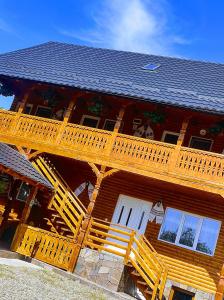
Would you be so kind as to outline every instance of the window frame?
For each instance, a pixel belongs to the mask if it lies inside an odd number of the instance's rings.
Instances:
[[[16,195],[16,200],[23,202],[27,202],[26,201],[30,194],[31,188],[26,182],[21,182],[20,186],[19,187],[18,191]],[[20,198],[19,197],[21,190],[23,186],[24,185],[28,185],[29,187],[29,193],[26,198],[25,200]]]
[[[35,112],[35,116],[42,118],[50,118],[51,120],[52,116],[53,111],[51,107],[46,106],[42,105],[38,105],[36,108]],[[42,108],[51,110],[51,116],[49,117],[45,117],[41,116],[41,117],[37,115],[37,112],[39,108]]]
[[[117,121],[118,120],[112,119],[105,119],[103,126],[102,130],[103,129],[108,131],[109,130],[105,129],[106,123],[107,121],[111,122],[111,121],[115,123],[115,126]],[[122,122],[121,120],[121,126],[120,124],[119,132],[122,132],[124,124],[123,120]]]
[[[179,139],[180,133],[166,130],[164,130],[162,136],[161,141],[164,142],[166,134],[174,135],[178,137]],[[176,145],[175,143],[174,145]]]
[[[185,211],[170,207],[167,207],[165,213],[163,221],[159,231],[158,238],[159,241],[167,243],[186,249],[202,254],[209,256],[214,256],[216,249],[222,223],[220,220],[215,219],[199,215]],[[196,249],[201,231],[203,222],[205,220],[210,220],[218,222],[219,225],[216,240],[215,238],[214,248],[211,254],[200,251]],[[169,209],[171,209],[179,212],[182,214],[177,233],[176,238],[174,243],[161,239],[160,236],[161,235],[165,220],[166,220],[166,216]],[[197,225],[197,229],[194,240],[194,243],[192,247],[187,246],[179,243],[181,234],[183,230],[184,223],[186,214],[187,215],[193,216],[199,218],[199,224]]]
[[[80,125],[86,126],[87,125],[83,125],[83,121],[84,123],[85,118],[94,119],[92,120],[97,120],[97,126],[95,127],[91,127],[94,128],[98,128],[99,124],[101,118],[100,117],[96,117],[91,115],[82,115],[81,122],[80,120]]]
[[[189,148],[201,151],[206,151],[210,152],[213,146],[214,140],[212,139],[205,138],[197,136],[193,136],[195,135],[191,136],[189,142],[188,146]],[[209,150],[203,150],[195,148],[192,148],[191,146],[192,138],[197,138],[203,140],[211,141],[211,144]]]

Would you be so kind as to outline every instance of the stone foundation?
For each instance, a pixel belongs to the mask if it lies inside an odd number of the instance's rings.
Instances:
[[[85,248],[81,250],[76,267],[74,273],[80,276],[88,279],[109,289],[113,291],[117,291],[123,271],[124,267],[123,258],[107,253]]]
[[[165,299],[169,299],[169,297],[172,286],[181,288],[182,289],[191,292],[195,294],[195,300],[214,300],[214,294],[210,294],[189,286],[179,283],[169,280],[167,280],[164,292]]]

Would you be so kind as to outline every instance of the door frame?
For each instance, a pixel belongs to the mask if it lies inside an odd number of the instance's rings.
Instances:
[[[187,295],[191,296],[192,298],[192,300],[195,300],[195,293],[185,290],[175,286],[172,286],[171,289],[168,300],[173,300],[174,295],[175,291],[179,291],[185,293]]]

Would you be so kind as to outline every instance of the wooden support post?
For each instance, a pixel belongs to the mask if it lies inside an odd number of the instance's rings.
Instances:
[[[23,94],[22,100],[19,107],[18,112],[19,114],[23,113],[27,102],[30,95],[30,93],[32,89],[33,88],[29,88],[24,95]]]
[[[32,200],[34,200],[38,191],[38,188],[36,187],[32,187],[29,195],[26,201],[22,214],[21,218],[19,223],[21,224],[25,224],[27,221],[30,214],[30,213],[32,206]]]
[[[182,122],[182,126],[180,132],[180,134],[178,138],[177,144],[171,158],[171,160],[169,168],[170,172],[173,172],[176,166],[176,164],[180,150],[184,140],[186,132],[189,123],[189,119],[190,118],[186,119]]]
[[[218,283],[217,290],[215,296],[215,300],[223,300],[224,294],[224,266],[223,264],[222,269],[220,274],[220,278]]]
[[[108,146],[108,152],[109,156],[111,152],[113,148],[113,146],[114,144],[118,133],[121,126],[121,125],[124,115],[126,107],[127,106],[122,106],[117,117],[116,124],[115,122],[114,131],[113,129],[111,140]]]
[[[82,223],[79,234],[77,238],[77,242],[75,250],[69,266],[68,271],[73,272],[80,252],[84,241],[88,226],[91,220],[91,217],[95,204],[102,182],[104,178],[106,166],[101,166],[101,168],[97,173],[97,178],[96,182],[87,210],[87,212]]]
[[[64,118],[60,127],[57,138],[57,143],[60,143],[62,136],[66,126],[70,119],[72,115],[73,110],[77,100],[78,95],[77,97],[77,95],[70,101],[69,105],[66,110],[65,115],[64,113]]]
[[[126,108],[126,106],[122,106],[117,117],[117,118],[114,129],[113,133],[114,132],[118,133],[121,126],[121,125],[124,115]]]

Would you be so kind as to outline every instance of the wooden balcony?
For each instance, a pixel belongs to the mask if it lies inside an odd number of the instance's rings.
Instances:
[[[187,148],[161,142],[144,139],[136,137],[78,125],[9,111],[0,110],[0,141],[6,143],[29,148],[41,151],[76,159],[104,165],[121,170],[145,176],[210,192],[224,195],[224,155]]]

